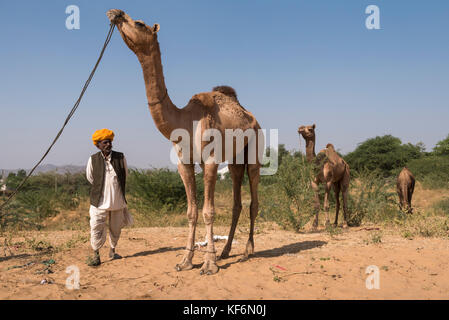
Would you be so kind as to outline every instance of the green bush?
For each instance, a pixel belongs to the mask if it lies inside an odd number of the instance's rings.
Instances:
[[[441,213],[447,216],[449,216],[449,198],[444,198],[444,199],[440,201],[433,205],[433,207],[436,211]]]
[[[84,173],[77,173],[73,174],[67,173],[63,175],[51,172],[30,176],[29,178],[16,195],[0,214],[0,226],[4,228],[8,226],[20,228],[40,228],[43,221],[47,218],[56,215],[61,210],[73,210],[77,208],[82,198],[87,197],[89,185]],[[20,170],[17,174],[9,174],[7,180],[7,184],[12,190],[19,185],[26,174],[24,170]]]
[[[433,154],[437,156],[441,156],[445,155],[448,156],[449,154],[449,135],[444,139],[442,140],[437,143],[433,150]]]
[[[187,200],[184,185],[180,176],[177,172],[166,169],[136,170],[130,169],[130,173],[127,180],[128,198],[130,206],[140,210],[159,210],[164,209],[166,212],[185,209],[187,205]],[[204,190],[202,178],[199,174],[196,178],[197,186],[197,199],[202,200]]]
[[[421,142],[416,145],[409,144],[403,144],[399,138],[387,135],[369,139],[358,145],[356,149],[345,156],[345,159],[350,166],[352,171],[357,172],[361,171],[364,169],[380,171],[384,177],[390,176],[396,169],[401,168],[406,165],[406,163],[412,159],[420,159],[423,155],[424,146]]]
[[[297,230],[303,227],[310,219],[313,214],[313,204],[314,194],[310,183],[313,176],[314,167],[303,158],[295,157],[289,153],[283,156],[283,160],[279,167],[278,171],[272,178],[271,184],[261,185],[260,191],[261,195],[260,216],[263,219],[276,222],[277,224],[285,229],[290,229]]]
[[[407,166],[414,175],[416,179],[420,181],[425,188],[433,189],[444,188],[449,188],[449,156],[428,156],[420,159],[416,159],[408,162]]]
[[[366,169],[359,172],[352,172],[350,190],[348,198],[348,208],[349,214],[348,225],[353,226],[359,226],[363,221],[376,222],[391,220],[398,216],[396,193],[390,191],[393,185],[393,181],[383,178],[381,171],[371,171]]]

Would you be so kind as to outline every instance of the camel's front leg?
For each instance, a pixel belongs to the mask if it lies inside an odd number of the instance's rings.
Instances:
[[[196,187],[194,171],[194,165],[188,165],[181,163],[178,166],[178,170],[180,174],[184,184],[186,192],[188,205],[187,211],[187,215],[189,224],[189,234],[186,247],[186,251],[180,263],[176,265],[176,270],[180,271],[185,270],[189,270],[193,268],[192,260],[194,253],[194,247],[195,233],[198,215],[197,201],[196,196]]]
[[[324,205],[325,215],[326,213],[326,220],[325,225],[327,228],[330,224],[329,211],[329,197],[330,191],[332,187],[332,182],[326,182],[325,185]]]
[[[350,173],[349,168],[347,165],[345,175],[343,179],[340,183],[342,193],[343,201],[343,211],[344,219],[343,228],[349,227],[348,226],[348,220],[349,218],[347,204],[348,206],[348,194],[350,182]]]
[[[218,165],[214,163],[212,164],[208,164],[202,165],[203,170],[204,174],[204,199],[203,216],[206,229],[207,252],[205,254],[205,258],[204,263],[200,271],[200,274],[208,274],[206,275],[214,274],[218,272],[218,267],[216,264],[216,254],[214,242],[213,237],[213,225],[215,212],[214,205],[214,193],[217,176]]]
[[[335,218],[334,227],[337,227],[338,225],[338,218],[340,207],[340,198],[339,200],[340,194],[340,185],[338,182],[334,184],[334,190],[336,202],[336,211]]]
[[[312,227],[313,225],[313,230],[316,230],[318,226],[318,222],[319,216],[320,206],[319,189],[317,180],[313,181],[311,181],[311,186],[314,192],[314,194],[315,218]]]

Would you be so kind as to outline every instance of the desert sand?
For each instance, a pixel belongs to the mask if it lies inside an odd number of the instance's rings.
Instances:
[[[187,235],[187,228],[124,228],[117,250],[124,258],[119,260],[111,260],[107,257],[108,244],[101,249],[102,265],[98,267],[87,267],[85,261],[90,248],[88,231],[49,231],[20,233],[8,240],[15,245],[0,253],[0,299],[255,299],[447,299],[449,295],[449,240],[440,238],[415,238],[410,240],[376,227],[349,228],[336,235],[331,235],[323,230],[313,233],[298,233],[282,230],[274,225],[258,226],[255,238],[255,255],[246,261],[241,261],[247,238],[247,228],[238,227],[230,258],[218,261],[219,273],[209,276],[199,276],[199,268],[202,262],[204,248],[198,247],[194,259],[195,268],[189,271],[177,272],[173,267],[180,261]],[[371,265],[379,267],[379,289],[366,289],[366,268]],[[80,273],[80,289],[70,289],[66,288],[66,279],[71,275],[65,271],[68,266],[78,266]],[[229,229],[225,227],[216,227],[215,235],[226,235]],[[42,262],[53,258],[49,274]],[[204,241],[204,230],[198,228],[197,241]],[[220,239],[216,244],[218,255],[226,242]],[[34,243],[34,250],[27,248],[26,244]],[[54,250],[46,251],[50,243]],[[381,234],[380,239],[375,240],[377,234]]]

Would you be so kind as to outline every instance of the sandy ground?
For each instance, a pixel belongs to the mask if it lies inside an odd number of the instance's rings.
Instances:
[[[156,228],[124,229],[117,250],[124,258],[120,260],[109,260],[107,245],[100,251],[104,262],[100,267],[90,268],[84,263],[89,250],[88,231],[29,232],[10,239],[16,246],[11,248],[11,252],[0,252],[0,299],[447,299],[449,295],[449,239],[417,238],[410,240],[389,233],[385,230],[378,230],[365,227],[351,228],[331,237],[327,232],[307,233],[303,234],[280,230],[274,227],[266,227],[259,229],[255,237],[256,254],[248,261],[240,262],[247,238],[247,228],[239,227],[230,258],[217,261],[220,269],[216,275],[200,276],[198,271],[203,259],[202,247],[195,254],[193,271],[176,272],[173,266],[180,261],[187,236],[187,228]],[[41,253],[21,247],[20,243],[29,243],[30,239],[41,240],[60,248],[56,253]],[[71,290],[66,287],[67,272],[66,268],[74,265],[80,269],[80,289]],[[379,289],[366,289],[366,268],[371,265],[379,267]],[[42,261],[52,259],[56,262],[50,265],[51,274],[45,273]],[[226,235],[229,228],[215,227],[215,235]],[[196,241],[204,241],[204,231],[199,228]],[[217,241],[216,246],[219,254],[224,245],[225,241]],[[372,240],[380,233],[380,242]],[[45,278],[48,283],[40,284]]]

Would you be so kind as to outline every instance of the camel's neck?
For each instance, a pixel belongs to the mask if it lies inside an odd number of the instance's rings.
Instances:
[[[146,89],[147,98],[151,114],[158,129],[167,139],[170,139],[170,135],[173,130],[179,128],[179,109],[173,104],[168,95],[164,79],[159,44],[155,38],[150,47],[149,51],[137,55],[142,67]]]
[[[316,157],[315,150],[315,137],[314,137],[306,140],[306,157],[307,161],[311,161]]]

